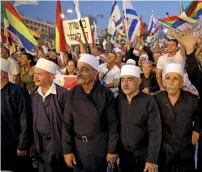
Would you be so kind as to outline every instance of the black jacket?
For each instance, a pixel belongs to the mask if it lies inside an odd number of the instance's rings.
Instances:
[[[75,144],[76,135],[86,136],[90,138],[95,138],[101,133],[106,133],[108,136],[105,144],[108,148],[108,150],[104,150],[104,145],[95,145],[91,142],[92,146],[92,150],[88,150],[95,154],[94,146],[98,149],[104,154],[109,153],[117,153],[118,143],[119,139],[118,128],[118,120],[116,116],[115,102],[113,93],[109,89],[95,81],[94,87],[91,91],[90,94],[86,94],[83,89],[81,85],[77,85],[77,86],[70,90],[68,100],[66,101],[63,121],[63,129],[62,136],[63,148],[64,154],[71,153],[75,153],[76,149],[78,151]]]
[[[140,89],[142,90],[147,87],[149,88],[150,92],[155,92],[159,90],[159,87],[156,79],[156,75],[154,73],[150,73],[150,74],[148,78],[145,77],[143,73],[141,73],[141,77],[142,81],[140,85]]]
[[[199,133],[200,129],[200,119],[199,121],[200,110],[198,107],[198,98],[194,95],[189,92],[185,91],[181,91],[180,96],[174,106],[171,103],[168,97],[167,91],[161,91],[155,96],[157,100],[159,107],[161,115],[163,139],[163,149],[168,152],[177,153],[179,153],[183,151],[192,144],[192,132],[193,130]],[[193,123],[194,121],[194,125],[193,127]]]
[[[15,84],[8,82],[5,86],[5,87],[1,89],[1,148],[4,149],[14,149],[25,150],[29,149],[32,143],[32,113],[31,106],[30,97],[27,91],[27,90],[16,84]]]
[[[131,104],[129,104],[127,98],[125,94],[121,94],[117,97],[116,101],[120,123],[120,134],[121,142],[122,146],[133,150],[133,153],[137,156],[146,156],[146,161],[157,164],[160,149],[162,132],[161,134],[161,125],[160,116],[157,104],[155,99],[151,96],[141,92],[132,99]]]

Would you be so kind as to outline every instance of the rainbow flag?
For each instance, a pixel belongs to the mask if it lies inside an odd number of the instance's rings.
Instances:
[[[25,46],[23,47],[29,51],[31,51],[38,43],[29,31],[29,29],[25,26],[24,22],[21,17],[16,10],[11,4],[9,1],[3,1],[1,2],[2,8],[1,6],[2,11],[2,15],[4,20],[4,24],[8,31],[11,35],[14,41],[18,44]]]
[[[1,6],[2,11],[2,15],[4,19],[4,24],[8,31],[11,35],[14,41],[18,44],[25,46],[23,47],[29,51],[31,51],[38,43],[29,31],[29,29],[25,26],[24,22],[16,10],[11,4],[9,1],[3,1],[1,2],[2,8]]]
[[[192,17],[194,17],[192,18],[199,20],[197,19],[202,18],[202,1],[200,0],[195,0],[197,1],[192,1],[185,10],[185,11],[187,15],[187,16]]]
[[[195,0],[197,1],[192,1],[184,11],[182,11],[181,15],[179,17],[181,16],[181,19],[177,19],[177,16],[173,16],[170,18],[160,19],[159,21],[163,22],[164,23],[169,26],[179,30],[184,30],[186,28],[193,28],[196,24],[201,23],[202,23],[202,1],[200,0]]]
[[[197,21],[194,19],[190,17],[187,17],[186,13],[184,12],[182,12],[180,16],[170,16],[165,18],[159,19],[157,20],[159,21],[165,25],[169,27],[172,27],[179,30],[183,30],[184,29],[189,26],[193,26]],[[185,26],[186,24],[186,27]]]
[[[66,42],[64,33],[63,24],[62,18],[61,15],[62,14],[60,0],[57,0],[56,11],[56,41],[55,39],[56,49],[57,53],[61,52],[65,52],[66,50]]]

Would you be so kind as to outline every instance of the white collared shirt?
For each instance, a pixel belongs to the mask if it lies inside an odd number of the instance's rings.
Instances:
[[[43,100],[44,103],[46,97],[51,94],[57,94],[56,90],[56,86],[55,83],[52,83],[51,87],[49,88],[45,95],[44,96],[41,88],[41,87],[38,88],[36,92],[37,92],[42,96]]]
[[[98,69],[99,73],[99,78],[101,79],[105,74],[106,72],[107,74],[103,79],[101,82],[103,84],[109,84],[113,83],[115,84],[115,88],[110,88],[112,92],[116,92],[118,89],[119,82],[120,76],[120,70],[115,64],[112,69],[108,72],[107,63],[105,63],[100,65],[99,65]]]

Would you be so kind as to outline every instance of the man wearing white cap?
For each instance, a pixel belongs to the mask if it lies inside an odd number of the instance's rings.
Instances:
[[[113,93],[116,93],[118,90],[119,81],[120,77],[120,69],[115,65],[115,61],[117,57],[115,53],[108,53],[107,59],[107,63],[106,63],[99,65],[99,70],[98,68],[99,74],[99,76],[100,82],[108,88],[110,88]]]
[[[39,172],[53,172],[66,169],[66,165],[63,158],[62,151],[62,120],[64,109],[64,107],[67,96],[68,91],[62,87],[54,83],[53,80],[55,77],[57,66],[56,64],[50,61],[43,58],[40,58],[37,63],[34,69],[34,82],[37,87],[34,91],[31,97],[32,97],[33,124],[34,138],[34,145],[36,150],[39,154],[39,166],[38,168]]]
[[[160,110],[162,122],[163,140],[162,150],[160,158],[160,172],[185,172],[194,171],[194,146],[199,138],[200,124],[199,117],[200,111],[198,107],[198,98],[194,95],[189,92],[182,90],[183,82],[184,68],[179,64],[171,63],[166,66],[165,77],[165,81],[166,91],[163,91],[157,94],[156,97]]]
[[[19,73],[20,75],[20,68],[18,63],[14,58],[10,57],[10,53],[8,49],[6,47],[2,47],[1,50],[1,58],[5,59],[9,61],[11,65],[10,64],[10,69],[8,73],[9,79],[9,81],[13,83],[20,84],[20,78]]]
[[[132,65],[136,66],[136,61],[132,59],[128,59],[126,63],[128,65]]]
[[[87,171],[88,172],[102,172],[106,171],[108,161],[111,165],[115,165],[117,158],[117,149],[119,137],[118,130],[118,121],[116,115],[116,110],[114,104],[114,97],[112,92],[107,88],[101,84],[96,81],[98,72],[98,61],[96,57],[89,54],[82,54],[79,60],[78,65],[78,69],[77,76],[79,84],[70,91],[69,98],[65,106],[63,129],[63,149],[65,160],[68,166],[73,167],[75,172]]]
[[[120,155],[120,165],[121,171],[126,172],[158,172],[158,158],[160,150],[161,142],[161,124],[160,115],[156,101],[153,97],[144,93],[139,91],[139,86],[141,82],[140,75],[140,68],[136,66],[132,65],[124,65],[121,70],[121,85],[123,93],[118,96],[116,100],[121,129],[120,130],[121,147],[119,157]]]
[[[30,98],[28,93],[25,89],[18,85],[13,83],[9,82],[8,75],[9,70],[10,72],[10,65],[11,65],[9,61],[2,58],[0,58],[1,68],[1,158],[1,170],[20,171],[30,171],[29,167],[29,164],[31,168],[31,161],[30,164],[24,162],[26,158],[28,149],[31,147],[32,137],[32,115]],[[23,160],[23,166],[18,162],[22,162]]]

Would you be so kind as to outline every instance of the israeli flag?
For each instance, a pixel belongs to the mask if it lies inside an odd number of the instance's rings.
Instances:
[[[148,28],[148,32],[154,34],[156,33],[158,29],[157,28],[157,22],[154,16],[154,15],[153,11],[150,19],[150,22]]]
[[[123,9],[125,21],[127,36],[129,41],[132,42],[133,42],[139,29],[140,25],[140,21],[138,16],[130,0],[123,0]]]
[[[108,34],[109,32],[112,36],[116,30],[117,31],[121,34],[123,34],[123,18],[121,16],[120,10],[118,6],[117,1],[115,0],[112,5],[112,9],[111,10],[109,22],[108,27]]]

